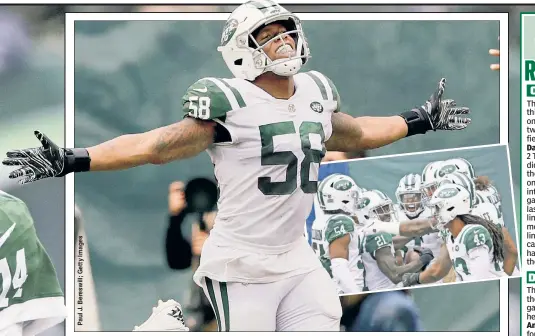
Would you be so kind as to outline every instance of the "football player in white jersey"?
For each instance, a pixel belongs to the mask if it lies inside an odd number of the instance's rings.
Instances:
[[[317,197],[319,207],[328,218],[317,218],[312,227],[312,246],[324,266],[332,276],[342,294],[354,294],[362,292],[365,286],[364,281],[364,266],[360,257],[358,229],[356,218],[357,203],[361,190],[351,177],[341,174],[334,174],[325,178],[318,187]]]
[[[366,285],[370,291],[394,288],[401,284],[402,275],[409,272],[415,272],[428,265],[433,258],[432,252],[428,249],[423,248],[419,250],[421,254],[419,258],[405,265],[399,265],[396,263],[395,248],[392,235],[385,233],[370,234],[360,233],[360,248],[365,271],[365,279]],[[376,220],[388,223],[397,221],[396,213],[391,199],[379,190],[370,190],[363,192],[359,200],[357,216],[358,222],[366,226]]]
[[[401,179],[395,193],[398,203],[398,207],[401,211],[397,213],[399,221],[407,221],[419,218],[425,219],[432,217],[430,208],[423,205],[422,198],[422,183],[420,174],[408,174]],[[412,239],[406,244],[408,261],[415,257],[411,255],[411,250],[413,246],[422,246],[428,248],[433,252],[434,258],[432,262],[437,258],[440,252],[441,240],[440,236],[438,232],[432,232],[421,237],[409,238],[398,236],[394,237],[394,241],[398,243],[404,240]]]
[[[447,183],[442,183],[434,193],[429,205],[433,206],[438,223],[437,228],[441,230],[448,229],[438,261],[422,272],[407,274],[403,275],[403,285],[410,286],[435,282],[446,275],[453,265],[456,272],[456,281],[463,281],[483,280],[501,277],[506,275],[500,264],[504,260],[503,241],[503,236],[500,229],[493,223],[480,217],[472,215],[473,200],[469,190],[459,184]]]
[[[495,187],[490,183],[490,179],[486,176],[477,176],[472,165],[468,160],[461,158],[456,158],[444,161],[436,172],[437,177],[445,178],[452,177],[452,182],[459,181],[472,193],[474,205],[472,213],[486,219],[491,218],[493,222],[500,226],[504,239],[504,248],[505,258],[503,267],[505,272],[509,275],[520,275],[519,270],[516,265],[518,258],[518,250],[513,239],[506,226],[504,221],[501,203],[501,197]],[[466,175],[465,179],[461,178]]]
[[[438,185],[439,180],[436,175],[437,168],[441,165],[443,161],[434,161],[428,163],[424,168],[421,175],[421,186],[423,206],[427,206],[428,202],[431,198]]]
[[[34,132],[42,147],[9,151],[2,163],[9,166],[20,166],[9,175],[23,184],[51,177],[60,177],[73,172],[123,170],[146,164],[163,164],[192,157],[206,150],[211,157],[219,187],[218,212],[213,229],[203,248],[200,264],[193,277],[209,297],[221,331],[338,331],[341,309],[335,286],[302,235],[302,225],[310,211],[317,188],[318,165],[326,150],[347,152],[382,147],[405,137],[437,130],[462,130],[470,123],[468,107],[457,107],[453,100],[443,98],[445,79],[440,80],[437,89],[420,107],[389,117],[354,117],[340,112],[340,97],[335,85],[328,77],[317,71],[299,72],[310,56],[308,44],[298,17],[271,0],[247,1],[237,7],[226,21],[218,50],[235,78],[202,78],[190,86],[183,97],[183,111],[186,117],[182,121],[143,133],[124,135],[90,148],[60,148],[39,131]],[[251,306],[250,299],[254,298],[259,303]]]

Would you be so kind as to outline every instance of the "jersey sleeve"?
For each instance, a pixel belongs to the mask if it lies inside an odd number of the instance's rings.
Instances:
[[[354,221],[349,216],[341,215],[337,215],[328,219],[327,222],[325,232],[325,240],[330,244],[335,240],[344,236],[345,235],[354,231]]]
[[[12,197],[0,196],[0,234],[2,242],[0,260],[0,283],[4,283],[0,293],[4,298],[3,305],[0,305],[0,312],[7,307],[39,298],[56,297],[63,295],[54,267],[47,253],[38,238],[30,211],[22,201]]]
[[[364,244],[364,251],[374,256],[376,251],[384,247],[392,246],[392,235],[385,233],[377,233],[379,234],[374,234],[366,236]]]
[[[307,73],[313,78],[313,79],[318,86],[321,92],[324,99],[327,100],[330,96],[337,103],[336,108],[334,111],[335,113],[341,111],[341,101],[339,93],[333,81],[322,73],[315,71],[311,71]]]
[[[482,226],[478,225],[470,228],[468,230],[464,235],[462,241],[465,246],[467,254],[472,250],[483,246],[487,246],[489,251],[491,250],[492,246],[492,240],[490,234],[487,229]]]
[[[191,117],[203,120],[217,120],[221,122],[225,121],[228,112],[245,106],[244,100],[238,90],[229,85],[224,79],[208,78],[203,78],[191,85],[186,91],[182,98],[182,109],[185,117]]]

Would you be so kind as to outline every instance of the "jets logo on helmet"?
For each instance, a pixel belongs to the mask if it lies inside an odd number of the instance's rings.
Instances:
[[[238,25],[238,21],[235,19],[231,19],[229,20],[228,20],[223,30],[221,41],[221,46],[225,46],[229,41],[236,31]]]
[[[449,183],[450,184],[455,184],[463,186],[469,193],[473,204],[478,204],[477,195],[475,191],[475,184],[471,178],[464,174],[458,171],[452,173],[444,176],[440,183],[443,184]]]
[[[359,223],[366,225],[370,220],[377,219],[386,222],[397,220],[397,216],[393,206],[392,200],[382,192],[378,190],[368,190],[361,193],[361,202],[359,203],[357,215]]]
[[[362,197],[358,204],[358,207],[356,207],[360,210],[363,209],[369,205],[370,203],[370,199],[367,197]]]
[[[441,178],[448,174],[450,174],[456,171],[458,169],[452,164],[445,164],[436,172],[437,176]]]
[[[333,174],[325,178],[318,186],[317,197],[320,208],[326,213],[343,213],[353,216],[356,212],[361,190],[356,184],[354,180],[350,177],[342,174]]]
[[[444,169],[446,166],[448,170],[453,169],[450,173],[456,171],[466,175],[467,176],[472,179],[476,178],[474,169],[471,163],[467,160],[463,158],[453,158],[455,159],[450,159],[445,161],[444,164]]]
[[[334,181],[333,187],[334,189],[342,191],[345,191],[351,188],[353,185],[352,181],[351,181],[348,179],[341,179],[335,182]]]
[[[424,209],[422,203],[422,193],[421,189],[422,183],[420,174],[408,174],[403,177],[400,181],[396,190],[396,197],[399,204],[401,208],[408,216],[413,218],[419,215]]]
[[[458,194],[459,192],[459,190],[455,188],[445,188],[441,190],[440,191],[437,197],[440,198],[449,198],[454,196]]]
[[[291,76],[297,73],[310,57],[310,51],[299,18],[281,6],[270,0],[258,0],[244,3],[234,10],[227,21],[222,33],[221,44],[218,49],[222,54],[223,58],[229,69],[235,77],[252,81],[262,74],[270,71],[281,76]],[[294,55],[275,60],[270,59],[263,49],[269,44],[278,39],[286,46],[285,36],[290,36],[295,42]],[[278,22],[286,28],[286,32],[277,35],[259,45],[255,38],[255,33],[267,25]]]
[[[430,199],[429,204],[433,211],[433,213],[438,222],[436,226],[437,230],[442,230],[454,219],[459,215],[470,214],[473,207],[472,198],[468,190],[463,186],[459,184],[447,183],[442,183],[433,194],[432,198]]]

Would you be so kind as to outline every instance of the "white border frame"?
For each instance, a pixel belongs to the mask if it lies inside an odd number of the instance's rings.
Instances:
[[[460,20],[472,21],[491,20],[500,21],[500,48],[501,52],[500,63],[501,73],[499,81],[500,99],[500,144],[508,144],[508,76],[502,74],[508,74],[508,13],[502,13],[296,13],[303,21],[312,20],[334,21],[349,20],[360,20],[365,21],[388,20],[404,21],[409,20],[423,20],[428,21],[443,20],[447,21]],[[207,20],[216,20],[223,21],[228,18],[228,13],[67,13],[65,19],[65,88],[66,92],[65,103],[66,114],[65,119],[66,131],[65,138],[67,147],[74,148],[74,21],[95,21],[102,20],[119,21],[123,20],[138,21],[186,20],[190,21]],[[68,316],[66,320],[66,335],[81,333],[88,336],[123,335],[131,335],[130,332],[74,332],[75,319],[72,315],[75,309],[73,292],[75,294],[74,279],[69,279],[69,274],[74,275],[75,258],[73,253],[66,253],[66,271],[65,294]],[[75,242],[68,237],[74,237],[74,174],[68,174],[66,178],[66,251],[75,251]],[[478,333],[476,335],[508,335],[508,309],[504,309],[508,304],[508,278],[500,280],[500,332]],[[279,3],[306,4],[311,5],[310,1],[297,0],[293,1],[283,1]],[[221,2],[209,0],[196,3],[210,4],[216,4]],[[148,335],[168,335],[161,332],[144,332]],[[443,335],[444,332],[426,332],[425,335]],[[477,333],[461,332],[458,335],[472,335]],[[265,333],[258,333],[250,332],[249,335],[265,335]],[[412,335],[409,333],[394,333],[398,335]],[[337,1],[337,3],[350,3],[345,1]],[[197,1],[189,1],[190,5]],[[161,5],[167,1],[160,1]],[[239,5],[241,2],[233,2]]]

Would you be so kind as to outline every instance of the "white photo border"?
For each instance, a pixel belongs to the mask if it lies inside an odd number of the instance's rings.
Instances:
[[[187,20],[191,21],[206,20],[218,20],[223,21],[228,18],[229,13],[67,13],[65,17],[65,105],[66,147],[74,148],[74,113],[75,109],[74,98],[74,21],[98,21],[102,20],[115,21],[144,21]],[[420,12],[418,13],[296,13],[303,21],[312,20],[334,21],[349,20],[362,20],[366,21],[387,20],[423,20],[427,21],[442,20],[454,21],[461,20],[471,21],[494,20],[500,22],[500,74],[508,74],[508,13],[430,13]],[[123,335],[130,335],[130,332],[74,332],[75,320],[73,314],[75,310],[75,255],[67,251],[75,252],[74,229],[74,202],[75,198],[74,187],[75,174],[69,174],[65,177],[66,183],[66,243],[66,269],[65,296],[68,315],[66,319],[66,335],[81,333],[88,336]],[[500,144],[508,144],[508,75],[500,75],[499,81],[500,129]],[[477,336],[484,335],[508,335],[508,309],[504,309],[508,300],[508,278],[500,280],[500,332],[477,332]],[[322,4],[309,1],[292,1],[291,4]],[[145,332],[146,335],[168,335],[164,332]],[[425,335],[442,335],[444,332],[426,332]],[[476,333],[460,331],[459,335],[472,335]],[[265,333],[250,332],[249,335],[265,335]],[[412,335],[409,333],[394,333],[398,335]],[[208,0],[201,3],[206,4],[212,2]],[[290,2],[282,0],[282,4]],[[193,4],[195,0],[188,3]],[[351,3],[343,1],[338,2]]]

